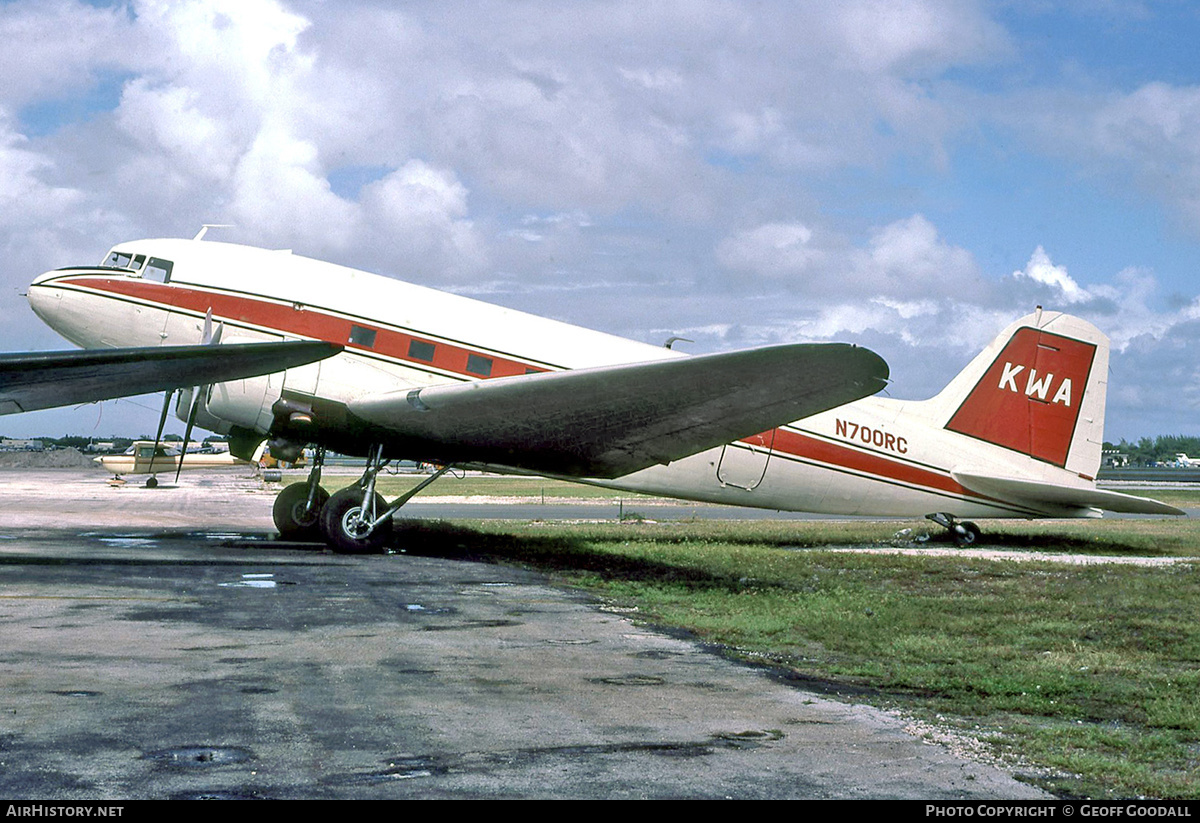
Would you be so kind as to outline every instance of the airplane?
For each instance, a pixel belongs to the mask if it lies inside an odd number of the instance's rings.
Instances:
[[[1200,459],[1195,458],[1191,458],[1185,453],[1177,453],[1175,456],[1175,466],[1182,468],[1193,468],[1200,467]]]
[[[127,474],[150,475],[145,484],[148,489],[158,487],[157,474],[183,470],[224,468],[252,465],[250,461],[236,457],[227,451],[188,451],[180,460],[180,449],[147,440],[134,442],[123,454],[95,456],[94,461],[114,474],[116,480]]]
[[[1185,513],[1161,502],[1097,488],[1110,344],[1096,326],[1069,315],[1039,309],[1009,326],[940,393],[926,402],[874,397],[889,381],[888,365],[873,351],[844,343],[792,344],[693,356],[294,254],[197,238],[143,240],[116,245],[100,265],[61,268],[36,277],[27,294],[34,311],[61,335],[84,348],[162,343],[196,343],[203,317],[217,318],[230,331],[221,344],[259,340],[321,340],[344,347],[333,357],[271,375],[209,383],[176,407],[203,428],[228,435],[232,453],[248,458],[264,440],[281,459],[315,447],[309,480],[285,488],[274,501],[273,516],[281,537],[324,541],[338,552],[376,552],[388,545],[395,515],[408,500],[454,466],[544,475],[621,489],[707,502],[796,511],[927,518],[949,530],[960,545],[973,544],[981,532],[971,518],[1095,517],[1107,511],[1178,515]],[[374,491],[377,473],[394,458],[434,463],[443,468],[390,503]],[[362,478],[333,495],[320,486],[326,448],[367,458]]]

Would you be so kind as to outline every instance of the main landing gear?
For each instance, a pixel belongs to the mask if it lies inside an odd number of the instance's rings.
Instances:
[[[274,520],[282,539],[305,541],[324,541],[335,551],[341,553],[376,553],[382,551],[392,534],[394,514],[414,496],[451,469],[444,467],[389,504],[374,488],[377,475],[390,461],[382,458],[382,445],[371,448],[363,475],[356,483],[331,495],[319,485],[325,454],[324,449],[317,449],[307,483],[288,486],[277,496],[273,509]]]
[[[925,516],[929,520],[947,529],[958,546],[963,547],[976,543],[981,535],[981,530],[975,523],[968,521],[959,521],[951,515],[943,513],[936,513]]]
[[[329,493],[320,485],[321,473],[325,455],[325,448],[317,447],[307,482],[285,487],[276,498],[273,508],[273,519],[282,539],[306,542],[315,542],[321,539],[319,518],[323,507],[330,498]]]

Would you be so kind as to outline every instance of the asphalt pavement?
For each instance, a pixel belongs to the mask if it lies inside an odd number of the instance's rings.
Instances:
[[[839,798],[1003,799],[1046,797],[1006,772],[929,741],[899,717],[803,689],[769,669],[738,664],[688,638],[673,637],[529,571],[446,558],[405,555],[347,557],[276,540],[269,515],[275,487],[237,473],[185,477],[176,488],[109,487],[102,473],[84,470],[0,471],[0,683],[0,798],[80,800],[155,798]]]

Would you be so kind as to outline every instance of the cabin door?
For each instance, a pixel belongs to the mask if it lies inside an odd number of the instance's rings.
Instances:
[[[765,478],[772,452],[775,431],[771,430],[724,446],[716,468],[716,477],[722,487],[728,486],[751,491],[757,488]]]

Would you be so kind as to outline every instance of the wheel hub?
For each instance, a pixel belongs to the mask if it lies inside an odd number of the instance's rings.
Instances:
[[[362,539],[370,535],[373,530],[372,524],[363,517],[363,508],[360,506],[348,509],[342,518],[342,528],[347,535],[355,539]]]

